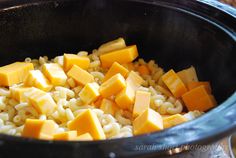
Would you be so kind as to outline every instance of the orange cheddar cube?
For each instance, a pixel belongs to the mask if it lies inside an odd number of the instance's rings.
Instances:
[[[103,54],[109,52],[116,50],[121,49],[126,47],[125,40],[122,38],[118,38],[118,39],[102,44],[98,49],[99,53]]]
[[[44,64],[42,68],[42,71],[44,75],[48,78],[52,85],[53,84],[55,86],[64,86],[66,82],[67,78],[67,77],[64,71],[60,65],[56,63],[52,63],[48,64]]]
[[[101,95],[104,97],[108,97],[114,95],[115,95],[121,91],[122,89],[126,87],[126,83],[124,77],[120,74],[119,73],[115,75],[106,81],[101,85],[99,90]]]
[[[93,137],[88,133],[84,133],[86,134],[82,134],[77,137],[76,140],[81,141],[92,141],[93,139]]]
[[[31,88],[27,87],[11,87],[10,89],[11,97],[15,99],[16,100],[21,103],[23,102],[27,102],[27,98],[24,93],[31,90]]]
[[[80,56],[79,56],[75,54],[64,54],[64,69],[66,72],[71,69],[73,65],[76,65],[83,69],[88,69],[88,68],[90,64],[90,59],[88,57]]]
[[[51,96],[51,95],[39,89],[32,87],[31,90],[28,91],[24,93],[25,96],[31,105],[36,109],[39,114],[49,114],[53,113],[57,105]]]
[[[163,117],[163,122],[164,128],[169,128],[180,124],[188,121],[183,115],[179,114],[174,114],[176,115],[166,116],[168,117]]]
[[[88,109],[78,115],[77,116],[75,119],[68,123],[68,128],[71,130],[77,130],[77,134],[80,135],[85,133],[89,133],[93,138],[93,139],[98,140],[104,139],[106,138],[101,125],[98,119],[96,114],[90,109]]]
[[[103,67],[107,67],[106,68],[111,66],[114,62],[117,62],[121,64],[132,62],[138,55],[138,51],[136,45],[131,45],[133,46],[128,46],[122,49],[117,50],[103,54],[100,57],[101,62]]]
[[[187,89],[184,84],[178,76],[174,71],[175,70],[170,69],[172,70],[170,70],[162,76],[162,79],[163,81],[169,89],[173,95],[177,98],[181,97],[183,94],[187,92]]]
[[[40,89],[47,92],[48,90],[49,92],[52,88],[52,86],[48,80],[43,74],[40,70],[31,70],[25,80],[24,83],[25,86],[32,86]]]
[[[204,85],[197,87],[189,91],[182,96],[182,98],[185,104],[189,111],[193,111],[195,110],[202,111],[206,111],[212,108],[216,105],[216,102],[213,96],[208,94],[208,93]]]
[[[189,82],[194,81],[198,81],[198,79],[195,68],[192,66],[191,67],[178,72],[177,73],[177,74],[181,80],[182,80],[185,85],[187,85]]]
[[[124,67],[118,63],[116,62],[114,62],[106,74],[103,80],[103,82],[107,80],[113,76],[119,73],[125,78],[126,78],[129,71]]]
[[[110,114],[114,116],[116,111],[118,110],[117,106],[116,105],[113,101],[107,99],[103,99],[101,103],[100,109],[104,111],[105,114]]]
[[[133,117],[136,117],[142,114],[143,112],[149,108],[150,103],[150,99],[151,95],[150,92],[140,91],[136,91],[135,100],[133,111]]]
[[[155,111],[149,108],[147,109],[133,121],[133,129],[134,135],[146,134],[147,133],[158,131],[163,129],[163,121],[161,115]]]
[[[88,83],[94,82],[94,77],[89,73],[85,70],[84,70],[78,66],[76,65],[75,65],[68,71],[67,75],[72,78],[78,83],[84,85]]]
[[[99,90],[99,85],[95,82],[91,83],[87,83],[84,87],[80,92],[79,95],[81,99],[85,104],[89,104],[96,100],[99,96],[100,95]]]
[[[50,120],[46,120],[32,119],[26,119],[22,134],[22,136],[31,138],[44,139],[49,140],[53,139],[53,134],[54,134],[56,129],[56,125],[54,121]]]
[[[209,94],[210,94],[212,90],[211,89],[210,82],[205,82],[201,81],[203,82],[196,81],[192,81],[188,83],[187,86],[189,90],[193,89],[202,85],[206,87],[205,88]]]
[[[28,75],[29,71],[34,69],[34,67],[32,63],[18,62],[17,62],[4,66],[0,67],[0,86],[12,86],[14,84],[18,84],[24,81],[25,77]]]
[[[73,130],[75,131],[68,131],[60,133],[57,133],[53,135],[53,139],[56,140],[76,140],[77,138],[77,131]]]
[[[163,94],[169,97],[173,96],[169,90],[164,88],[161,86],[157,85],[157,90],[161,92]]]
[[[103,98],[102,96],[99,96],[92,104],[94,107],[99,108],[101,105]]]

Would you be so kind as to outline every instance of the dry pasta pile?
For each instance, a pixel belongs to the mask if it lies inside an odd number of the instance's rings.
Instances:
[[[0,80],[2,86],[0,90],[0,133],[17,136],[21,136],[40,139],[69,140],[93,140],[119,138],[148,133],[169,128],[193,119],[203,114],[203,112],[213,107],[213,104],[208,105],[207,101],[195,103],[190,101],[194,96],[196,89],[202,93],[204,98],[209,97],[213,103],[209,82],[202,82],[198,81],[194,67],[189,68],[176,73],[172,70],[165,73],[163,69],[156,64],[154,60],[147,62],[142,59],[136,59],[138,54],[136,45],[127,47],[123,38],[120,38],[104,44],[90,54],[85,51],[81,51],[77,54],[65,54],[49,60],[47,56],[41,57],[37,59],[26,58],[24,62],[18,62],[0,68]],[[26,64],[32,64],[33,68],[28,65]],[[190,89],[195,90],[193,93]],[[186,95],[181,98],[182,94]],[[207,94],[203,93],[207,90]]]

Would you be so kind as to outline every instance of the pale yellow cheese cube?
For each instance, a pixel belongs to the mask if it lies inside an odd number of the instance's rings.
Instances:
[[[89,67],[90,63],[90,59],[88,58],[89,57],[79,56],[75,54],[64,54],[64,70],[67,71],[71,69],[73,65],[76,65],[83,69],[87,69]]]
[[[126,78],[129,71],[123,66],[116,62],[114,62],[106,74],[103,80],[103,82],[104,82],[116,74],[119,73],[124,77]]]
[[[92,136],[88,133],[84,133],[86,134],[82,134],[77,137],[76,140],[81,141],[89,141],[93,140]]]
[[[110,114],[114,116],[116,112],[118,109],[118,108],[115,103],[115,102],[112,101],[107,99],[103,99],[100,106],[100,109],[104,111],[105,114]]]
[[[40,70],[31,70],[25,80],[24,83],[25,86],[32,86],[40,89],[47,92],[48,90],[49,92],[52,88],[52,86],[48,80],[43,74]]]
[[[161,115],[155,111],[149,108],[147,109],[133,121],[133,129],[134,135],[146,134],[152,132],[159,131],[163,129],[163,121]]]
[[[163,120],[164,129],[165,128],[169,128],[177,125],[188,121],[187,118],[186,119],[183,115],[179,114],[176,114],[168,117],[164,117]]]
[[[19,102],[27,102],[27,97],[23,94],[26,92],[31,90],[31,88],[27,87],[11,87],[10,89],[11,97],[18,101]]]
[[[68,123],[68,128],[71,130],[77,130],[77,134],[80,135],[85,133],[89,133],[93,138],[95,140],[99,140],[104,139],[106,138],[103,130],[98,118],[97,117],[96,113],[95,113],[90,109],[88,109],[83,112],[77,115],[77,117],[75,119]]]
[[[72,140],[76,140],[77,136],[77,131],[75,130],[71,131],[68,131],[60,133],[57,133],[53,135],[53,139],[56,140],[65,140],[69,141]]]
[[[39,89],[33,87],[30,91],[25,92],[24,94],[27,98],[30,104],[36,109],[39,114],[50,114],[54,112],[57,105],[51,96],[51,95]]]
[[[14,84],[18,84],[24,81],[25,77],[28,75],[29,71],[34,69],[33,64],[31,63],[20,62],[16,62],[5,66],[0,67],[0,86],[12,86]]]
[[[53,134],[54,134],[56,130],[56,126],[55,122],[51,120],[47,120],[31,119],[26,119],[26,122],[25,122],[22,134],[23,137],[35,138],[40,139],[44,139],[48,140],[53,139]]]
[[[177,73],[177,74],[179,77],[184,83],[186,85],[190,82],[194,81],[198,81],[198,79],[195,68],[192,66],[191,67],[178,72]]]
[[[42,68],[42,71],[44,75],[48,78],[52,85],[53,84],[55,86],[64,86],[66,82],[67,78],[67,77],[64,71],[60,65],[56,63],[52,63],[48,64],[44,64]]]
[[[126,87],[126,83],[124,77],[120,74],[119,73],[115,75],[106,81],[101,85],[99,90],[101,95],[104,97],[108,97],[114,95],[115,95],[121,91],[122,89]]]
[[[150,92],[140,91],[136,91],[135,101],[133,111],[133,117],[136,117],[140,115],[146,110],[149,108],[150,103],[150,99],[151,95]]]
[[[80,92],[79,94],[80,98],[85,104],[89,104],[96,100],[99,96],[100,95],[99,90],[99,85],[95,82],[91,83],[87,83],[84,87]]]
[[[88,83],[94,82],[94,78],[93,75],[92,75],[85,70],[84,70],[78,66],[77,65],[73,65],[73,67],[68,71],[67,75],[72,78],[78,83],[84,85]]]
[[[125,40],[122,38],[118,38],[118,39],[102,44],[98,49],[99,53],[101,54],[116,50],[121,49],[126,47]]]
[[[144,81],[142,77],[137,73],[133,71],[129,71],[131,72],[129,73],[127,78],[126,81],[126,82],[130,82],[128,83],[133,84],[133,86],[138,88],[140,86],[144,83]]]

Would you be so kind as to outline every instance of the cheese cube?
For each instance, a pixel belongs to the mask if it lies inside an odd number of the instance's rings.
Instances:
[[[173,95],[177,98],[181,97],[183,94],[187,92],[187,89],[182,81],[174,71],[175,70],[170,69],[172,70],[170,70],[162,76],[162,79],[163,81],[169,89]]]
[[[97,108],[99,108],[102,102],[103,98],[104,97],[100,96],[92,103],[92,107],[93,106]]]
[[[211,91],[211,89],[210,82],[205,82],[201,81],[203,82],[196,81],[192,81],[188,83],[187,86],[189,90],[193,89],[202,85],[203,85],[209,94],[211,94],[212,89]]]
[[[118,109],[116,105],[113,101],[107,99],[103,99],[101,103],[100,109],[104,111],[105,114],[110,114],[114,116],[116,112]]]
[[[0,67],[0,86],[12,86],[14,84],[18,84],[24,81],[26,75],[27,76],[29,72],[29,71],[34,69],[33,64],[31,63],[20,62],[16,62],[5,66]]]
[[[177,74],[181,80],[182,80],[185,85],[187,85],[189,82],[194,81],[198,81],[198,79],[195,68],[192,66],[190,68],[182,70],[182,71],[177,72]]]
[[[120,73],[125,79],[129,71],[124,67],[118,63],[116,62],[114,62],[106,74],[103,80],[103,82],[107,80],[116,74],[119,73]]]
[[[86,134],[79,135],[76,139],[76,140],[81,141],[89,141],[93,140],[92,136],[88,133],[84,133]]]
[[[159,91],[163,94],[169,97],[173,97],[173,96],[169,90],[159,85],[156,86],[158,91]]]
[[[21,103],[23,102],[27,102],[27,97],[23,94],[26,92],[31,90],[31,88],[25,87],[11,87],[10,89],[11,97]]]
[[[80,92],[79,95],[81,99],[85,104],[89,104],[96,100],[99,96],[100,95],[99,90],[99,85],[95,82],[91,83],[87,83],[84,87]]]
[[[101,85],[99,90],[101,95],[104,97],[108,97],[114,95],[115,95],[120,92],[123,88],[125,88],[126,85],[124,77],[120,74],[117,74],[115,75],[106,81]]]
[[[188,110],[191,111],[197,110],[200,111],[206,111],[212,108],[216,105],[216,102],[213,96],[208,94],[207,90],[206,90],[204,85],[197,87],[189,91],[182,96],[182,98]]]
[[[26,122],[25,122],[22,134],[22,136],[32,138],[42,139],[46,139],[48,140],[53,139],[53,134],[54,134],[56,129],[56,125],[54,121],[50,120],[46,120],[32,119],[26,119]]]
[[[167,117],[163,117],[163,122],[164,128],[169,128],[185,122],[187,122],[187,120],[183,115],[179,114],[174,114],[176,115],[172,115]]]
[[[89,73],[85,70],[84,70],[78,66],[76,65],[75,65],[68,71],[67,75],[72,78],[78,83],[84,85],[88,83],[94,82],[94,77]]]
[[[76,140],[77,136],[77,131],[73,130],[75,131],[68,131],[60,133],[57,133],[53,135],[53,139],[56,140]]]
[[[136,87],[135,87],[131,84],[129,82],[127,83],[126,81],[126,88],[125,88],[119,93],[117,95],[115,99],[115,101],[119,107],[119,108],[132,111],[133,106],[134,102],[135,94]]]
[[[116,96],[115,100],[118,106],[123,109],[130,110],[132,111],[134,102],[135,95],[135,91],[139,88],[144,81],[136,72],[132,71],[131,71],[128,76],[126,80],[126,88],[124,89]]]
[[[137,135],[144,134],[156,131],[162,130],[163,128],[163,121],[161,115],[153,110],[149,108],[147,109],[133,121],[133,129],[134,135]]]
[[[118,38],[118,39],[102,44],[98,49],[99,53],[105,53],[116,50],[121,49],[126,47],[126,46],[125,42],[123,38]]]
[[[135,102],[133,110],[133,117],[136,117],[140,115],[146,110],[149,108],[150,102],[150,96],[151,96],[150,92],[140,91],[136,91]]]
[[[33,86],[40,89],[44,91],[50,91],[52,89],[52,85],[49,83],[48,79],[44,76],[40,70],[31,70],[25,80],[24,83],[25,86]]]
[[[71,69],[73,65],[76,65],[83,69],[88,69],[88,68],[90,64],[90,59],[88,57],[80,56],[79,56],[75,54],[64,54],[64,70],[67,71]]]
[[[51,96],[51,95],[43,91],[36,88],[31,88],[31,90],[24,93],[24,94],[28,100],[32,105],[38,112],[40,114],[49,114],[53,113],[57,105]]]
[[[51,64],[44,64],[42,68],[42,71],[44,75],[48,78],[52,85],[53,84],[55,86],[64,86],[66,82],[67,78],[67,77],[64,71],[59,64],[53,63],[49,63]]]
[[[75,119],[68,123],[68,128],[71,130],[77,130],[77,134],[80,135],[85,133],[89,133],[95,140],[105,139],[106,138],[101,125],[98,119],[96,114],[90,109],[88,109],[78,115],[77,116]]]
[[[133,46],[129,46],[122,49],[117,50],[103,54],[100,57],[100,59],[103,67],[107,67],[106,68],[111,66],[114,62],[117,62],[121,64],[132,62],[138,55],[138,51],[136,45],[131,45]]]

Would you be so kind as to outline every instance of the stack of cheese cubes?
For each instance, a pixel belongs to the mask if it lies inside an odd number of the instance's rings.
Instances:
[[[43,64],[40,70],[35,70],[32,63],[18,62],[6,66],[0,67],[0,86],[10,87],[11,97],[20,103],[27,102],[40,114],[49,116],[58,109],[55,101],[49,93],[54,90],[56,86],[65,86],[68,78],[72,78],[77,84],[83,87],[78,96],[85,105],[91,105],[104,111],[104,113],[113,115],[114,116],[119,109],[130,111],[132,115],[133,134],[136,135],[148,133],[161,130],[174,126],[187,121],[187,120],[182,114],[178,114],[169,116],[162,116],[150,107],[151,93],[138,89],[143,85],[144,81],[138,72],[148,74],[150,70],[144,66],[139,67],[137,72],[126,68],[123,64],[131,64],[138,56],[138,51],[136,45],[126,46],[124,39],[120,38],[119,39],[109,42],[100,46],[98,50],[102,68],[107,70],[101,84],[97,82],[92,74],[87,71],[90,65],[90,59],[86,56],[79,56],[75,54],[64,54],[63,59],[63,66],[56,63],[47,63]],[[102,126],[96,114],[90,108],[78,114],[73,120],[67,122],[68,131],[56,133],[57,124],[52,120],[28,119],[26,120],[22,134],[22,136],[41,139],[66,140],[95,140],[106,139]],[[182,99],[189,111],[197,110],[201,111],[205,111],[213,107],[216,103],[212,94],[209,82],[198,82],[195,70],[192,66],[191,68],[175,73],[174,70],[170,70],[161,77],[162,85],[158,85],[159,90],[164,94],[168,96],[174,96],[175,98]]]

